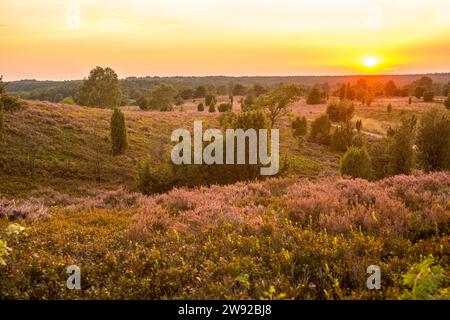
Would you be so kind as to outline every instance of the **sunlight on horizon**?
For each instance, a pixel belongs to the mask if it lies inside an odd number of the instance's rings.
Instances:
[[[276,75],[384,73],[449,72],[450,68],[448,56],[450,49],[450,5],[446,0],[414,1],[368,1],[344,0],[339,2],[324,0],[309,1],[281,0],[214,1],[194,0],[189,2],[178,0],[155,1],[133,0],[71,0],[40,0],[32,1],[18,0],[0,3],[0,49],[2,56],[0,63],[0,74],[4,74],[6,80],[26,78],[47,79],[67,79],[82,78],[94,65],[109,65],[123,77],[133,75]],[[379,56],[369,56],[369,52],[376,52]]]

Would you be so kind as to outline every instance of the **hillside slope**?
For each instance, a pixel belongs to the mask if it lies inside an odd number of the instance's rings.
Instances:
[[[219,127],[219,113],[197,112],[191,107],[188,112],[175,111],[171,112],[156,112],[142,111],[135,107],[124,107],[124,111],[128,128],[129,148],[125,155],[115,157],[111,155],[110,126],[111,110],[35,101],[23,100],[25,109],[12,113],[7,113],[5,117],[5,140],[0,146],[0,197],[17,198],[29,197],[37,190],[50,187],[60,192],[75,195],[85,195],[90,189],[116,189],[122,187],[133,189],[135,185],[136,169],[139,161],[149,159],[151,164],[160,164],[168,160],[173,144],[170,140],[171,132],[178,127],[192,129],[194,120],[203,120],[205,127]],[[292,161],[295,174],[302,176],[330,175],[338,171],[339,155],[321,146],[307,143],[299,150],[289,128],[290,124],[286,122],[281,133],[281,152],[287,154]]]

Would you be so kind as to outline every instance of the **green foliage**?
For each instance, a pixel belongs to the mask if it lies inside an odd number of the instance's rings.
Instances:
[[[232,110],[231,105],[230,103],[220,103],[218,107],[218,111],[222,113],[225,112],[231,111]]]
[[[431,255],[428,257],[423,259],[419,262],[414,264],[407,273],[403,275],[403,284],[406,288],[400,298],[404,300],[430,300],[443,299],[447,300],[450,299],[449,280],[445,275],[443,268],[435,263],[434,257]]]
[[[423,96],[426,90],[427,89],[421,86],[417,87],[416,86],[414,93],[415,97],[419,99]]]
[[[444,102],[445,107],[448,109],[450,109],[450,93],[449,93],[446,100]]]
[[[145,97],[141,96],[136,102],[140,109],[143,110],[148,110],[149,108],[149,99]]]
[[[22,106],[18,99],[16,97],[4,94],[5,95],[0,96],[0,100],[3,104],[4,110],[6,112],[11,112],[19,110],[23,107]]]
[[[328,105],[326,111],[328,115],[330,120],[334,122],[346,122],[350,120],[353,116],[354,112],[354,104],[348,100],[332,100]]]
[[[283,85],[278,87],[272,91],[266,94],[260,96],[257,101],[257,105],[261,107],[267,108],[269,112],[270,127],[273,128],[275,124],[280,118],[288,113],[288,108],[290,104],[297,100],[301,93],[300,88],[296,85]]]
[[[95,107],[112,108],[120,105],[121,97],[121,92],[120,85],[117,74],[109,67],[103,68],[98,66],[91,70],[88,78],[84,80],[78,91],[76,98],[77,103],[82,105]]]
[[[151,97],[148,102],[148,109],[154,110],[165,111],[171,111],[175,102],[175,97],[177,93],[176,89],[172,85],[163,83],[158,85],[152,90]]]
[[[215,99],[213,99],[210,104],[208,110],[208,112],[212,113],[216,112],[215,103],[216,105]]]
[[[405,174],[409,174],[414,165],[414,152],[413,148],[415,139],[415,131],[417,119],[414,117],[403,117],[401,121],[401,125],[395,129],[388,151],[390,157],[389,164],[389,175]]]
[[[303,136],[305,136],[307,132],[307,120],[305,116],[301,117],[296,117],[293,122],[292,121],[291,127],[293,130],[293,136],[297,138]]]
[[[389,151],[389,147],[391,143],[392,138],[385,138],[377,141],[371,142],[368,146],[368,150],[371,160],[372,164],[372,168],[373,178],[378,180],[387,177],[389,174],[389,165],[390,157],[388,151]]]
[[[198,104],[197,107],[197,111],[201,112],[204,111],[204,105],[202,102]]]
[[[434,107],[425,113],[422,117],[418,128],[417,141],[416,143],[419,151],[419,159],[424,169],[432,171],[450,169],[450,118],[446,109]]]
[[[245,86],[241,84],[235,84],[232,90],[232,95],[235,96],[243,96],[247,93],[245,92],[247,91]]]
[[[354,178],[358,178],[369,179],[372,177],[372,171],[371,160],[366,148],[366,147],[359,148],[357,147],[350,147],[342,158],[340,165],[340,171],[342,175],[350,176]]]
[[[356,121],[356,126],[355,126],[357,131],[360,132],[361,132],[362,128],[363,128],[363,124],[361,119],[360,119]]]
[[[312,87],[308,94],[306,99],[306,103],[312,105],[319,104],[323,102],[322,91],[321,93],[320,89],[318,85],[314,85],[316,86]]]
[[[3,104],[0,99],[0,142],[3,141],[4,137],[4,113]]]
[[[148,160],[138,164],[137,190],[142,193],[148,195],[165,192],[169,190],[173,187],[175,183],[173,174],[169,166],[164,166],[150,167]]]
[[[330,141],[331,122],[330,122],[328,114],[322,114],[313,121],[311,125],[311,129],[309,137],[309,140],[316,143],[328,145]]]
[[[111,133],[112,149],[113,155],[117,155],[125,153],[128,147],[127,126],[126,128],[125,118],[123,113],[120,109],[116,107],[113,112],[111,119]]]
[[[216,97],[212,94],[210,93],[205,96],[205,104],[206,106],[210,106],[213,102],[213,100],[215,104],[216,102]]]
[[[196,89],[194,94],[194,98],[203,98],[205,97],[207,93],[207,89],[203,86],[198,86]]]
[[[6,241],[0,240],[0,266],[4,266],[6,265],[6,261],[5,258],[10,254],[11,248],[8,247]]]
[[[61,102],[61,103],[66,104],[74,105],[75,103],[74,99],[72,98],[74,97],[65,97]]]
[[[350,121],[348,121],[336,127],[331,136],[330,141],[330,145],[333,150],[345,152],[352,144],[354,139],[354,133],[353,126]]]
[[[432,90],[428,90],[423,93],[423,96],[424,102],[432,102],[434,99],[434,92]]]

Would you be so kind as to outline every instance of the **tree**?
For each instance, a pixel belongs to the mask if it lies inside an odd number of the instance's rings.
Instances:
[[[331,123],[328,114],[322,114],[312,122],[309,140],[320,144],[329,144],[330,137]]]
[[[320,90],[318,85],[315,85],[309,92],[307,96],[306,103],[312,105],[318,104],[322,103],[322,94]]]
[[[340,151],[345,151],[351,146],[353,141],[354,135],[353,127],[350,121],[347,121],[341,125],[337,126],[333,132],[330,138],[330,145],[333,150]]]
[[[205,87],[204,86],[200,86],[198,87],[197,87],[194,94],[194,98],[204,98],[206,95],[207,91]]]
[[[192,98],[194,95],[194,90],[190,88],[185,88],[180,91],[179,96],[180,96],[185,100],[192,99]]]
[[[388,154],[390,155],[389,164],[389,175],[405,174],[409,174],[414,164],[414,152],[413,148],[415,137],[415,130],[417,119],[414,117],[403,117],[401,121],[401,125],[395,129],[392,138],[392,142],[389,147]]]
[[[145,97],[141,96],[136,102],[140,109],[143,110],[148,110],[149,108],[149,99]]]
[[[386,96],[395,96],[397,91],[397,87],[394,81],[393,80],[389,80],[386,84],[384,90]]]
[[[290,104],[297,100],[300,93],[299,87],[295,85],[283,85],[278,87],[272,91],[266,94],[259,97],[256,104],[259,106],[267,108],[269,112],[270,127],[273,128],[275,124],[282,116],[286,115],[289,111],[288,109]]]
[[[356,147],[350,147],[342,158],[340,165],[340,171],[342,175],[350,176],[354,178],[371,179],[372,177],[372,169],[371,160],[367,150],[365,146],[360,148]]]
[[[204,104],[203,103],[199,103],[197,107],[197,110],[200,112],[204,111]]]
[[[356,129],[358,132],[359,133],[361,132],[363,125],[362,120],[360,119],[356,121]]]
[[[305,116],[301,117],[296,117],[294,121],[292,122],[291,127],[293,130],[293,136],[297,138],[302,137],[300,136],[305,136],[307,132],[307,120]]]
[[[4,110],[2,101],[0,99],[0,142],[3,141],[4,137]]]
[[[423,87],[421,86],[419,86],[415,88],[414,94],[416,98],[420,99],[423,95],[426,89]]]
[[[335,100],[332,100],[328,105],[326,111],[328,115],[330,120],[334,122],[346,122],[350,120],[353,116],[354,110],[354,104],[348,100],[343,100],[339,101]]]
[[[215,105],[216,104],[215,99],[212,99],[212,101],[210,103],[208,111],[212,113],[216,112]]]
[[[84,80],[77,93],[76,98],[77,103],[87,106],[92,106],[106,108],[112,108],[120,105],[121,97],[121,92],[120,85],[117,74],[109,67],[103,68],[98,66],[91,70],[88,78]]]
[[[433,107],[422,116],[418,129],[417,140],[417,145],[419,153],[419,159],[425,170],[429,171],[450,169],[450,117],[447,111],[443,108]]]
[[[235,96],[244,96],[246,93],[246,88],[241,84],[235,84],[232,90],[232,95]]]
[[[228,103],[220,103],[218,107],[218,111],[222,113],[225,112],[231,111],[231,105]]]
[[[112,147],[113,155],[117,155],[122,154],[127,150],[128,146],[127,130],[125,122],[125,118],[123,113],[120,109],[116,107],[113,112],[111,119],[111,133]]]
[[[427,91],[426,90],[423,94],[423,96],[424,102],[432,102],[434,99],[434,92],[431,90]]]
[[[392,105],[390,102],[387,107],[387,112],[390,114],[392,111]]]
[[[163,83],[157,86],[152,90],[151,97],[148,103],[148,108],[152,110],[171,111],[175,102],[175,97],[177,93],[176,89],[172,85]]]
[[[450,93],[449,93],[446,100],[445,99],[444,104],[448,110],[449,108],[450,110]]]
[[[205,104],[206,106],[210,106],[210,105],[214,98],[215,101],[215,96],[212,94],[208,93],[205,97]]]

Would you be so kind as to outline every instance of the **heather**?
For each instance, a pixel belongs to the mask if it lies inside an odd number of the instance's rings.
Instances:
[[[0,294],[1,298],[160,299],[196,298],[225,299],[351,299],[448,298],[450,253],[450,174],[446,172],[428,173],[414,171],[412,175],[398,175],[371,183],[366,180],[332,177],[316,180],[293,178],[276,178],[258,182],[241,182],[232,185],[174,189],[164,194],[147,196],[121,189],[114,191],[93,191],[84,198],[75,198],[47,189],[34,194],[28,205],[37,204],[46,209],[41,216],[11,215],[13,204],[4,200],[0,204],[0,236],[11,249],[0,277]],[[82,291],[65,290],[65,266],[74,263],[82,268]],[[382,290],[369,291],[366,287],[366,268],[373,264],[380,266],[382,273]],[[25,227],[25,235],[9,234],[3,230],[13,221]],[[26,207],[26,203],[15,203],[16,208]]]

